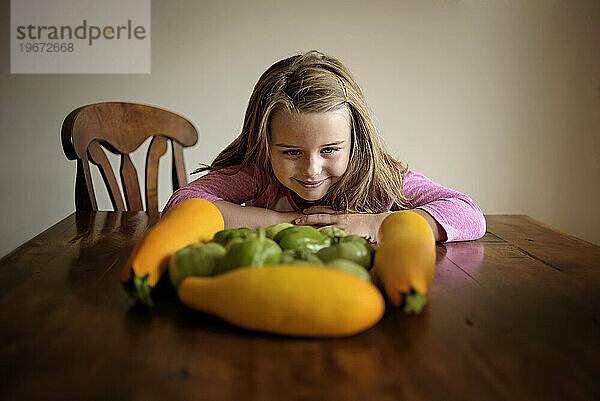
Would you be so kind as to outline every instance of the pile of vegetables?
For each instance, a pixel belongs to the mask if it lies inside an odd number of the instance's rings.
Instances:
[[[382,294],[372,281],[369,271],[373,267],[377,280],[381,283],[393,305],[403,305],[405,312],[419,313],[424,305],[435,266],[435,241],[427,223],[420,215],[410,212],[395,212],[386,218],[380,229],[377,251],[363,238],[329,226],[321,229],[284,223],[254,230],[246,228],[225,229],[220,211],[211,203],[200,199],[191,199],[179,203],[169,210],[143,237],[134,249],[121,277],[124,286],[133,297],[144,304],[152,305],[151,290],[166,271],[182,303],[190,307],[218,316],[231,323],[249,329],[291,335],[322,337],[335,337],[355,334],[370,328],[382,318],[385,306]]]
[[[349,272],[370,283],[371,279],[368,270],[372,267],[374,251],[369,242],[360,236],[348,235],[339,229],[334,235],[329,231],[322,232],[310,226],[295,226],[286,222],[265,228],[259,228],[255,231],[245,228],[223,230],[216,233],[211,241],[204,243],[194,243],[174,253],[170,258],[169,273],[172,284],[177,288],[184,279],[189,276],[209,277],[219,275],[243,267],[262,267],[267,265],[290,264],[322,266]]]

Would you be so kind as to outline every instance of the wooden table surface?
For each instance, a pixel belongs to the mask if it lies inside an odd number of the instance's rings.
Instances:
[[[132,248],[152,220],[143,212],[79,212],[72,214],[0,260],[0,295],[1,399],[12,400],[345,400],[600,400],[600,247],[560,232],[529,217],[520,215],[487,215],[488,233],[478,241],[437,245],[438,260],[428,305],[420,316],[407,316],[387,304],[385,315],[376,326],[356,336],[337,339],[291,338],[241,330],[209,315],[182,307],[168,283],[163,281],[155,290],[156,307],[150,311],[134,303],[121,288],[118,275]]]

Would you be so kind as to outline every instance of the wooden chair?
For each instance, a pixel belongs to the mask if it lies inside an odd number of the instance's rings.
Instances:
[[[75,202],[76,210],[98,210],[95,194],[91,177],[89,161],[97,165],[107,188],[114,210],[122,211],[127,210],[139,211],[144,209],[142,202],[137,172],[129,154],[138,148],[147,138],[152,137],[146,157],[145,176],[145,191],[146,211],[151,212],[158,212],[158,173],[159,159],[167,152],[167,140],[172,143],[172,178],[173,190],[187,184],[182,148],[194,145],[198,138],[197,130],[188,120],[177,114],[158,108],[141,104],[118,102],[105,102],[80,107],[72,111],[64,120],[61,130],[62,146],[68,160],[77,160],[77,169],[75,187]],[[112,168],[103,148],[121,156],[120,169],[120,176],[125,198],[124,202]]]

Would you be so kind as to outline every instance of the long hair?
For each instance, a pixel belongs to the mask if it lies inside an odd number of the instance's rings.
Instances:
[[[227,174],[233,174],[250,165],[254,165],[269,175],[274,176],[270,161],[270,123],[272,115],[279,110],[297,113],[327,112],[343,108],[347,109],[351,118],[351,153],[346,173],[332,186],[325,199],[334,210],[359,213],[378,213],[383,211],[392,200],[402,208],[409,204],[402,192],[402,176],[408,169],[387,153],[385,146],[373,122],[362,91],[347,68],[337,59],[317,51],[313,50],[306,53],[287,58],[273,64],[259,79],[254,88],[247,107],[242,130],[239,136],[218,155],[211,165],[204,165],[193,172],[217,171]]]

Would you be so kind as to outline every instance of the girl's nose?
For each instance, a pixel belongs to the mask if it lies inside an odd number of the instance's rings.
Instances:
[[[309,156],[305,164],[305,173],[308,179],[309,178],[317,178],[320,176],[322,168],[321,164],[317,157],[311,156]]]

